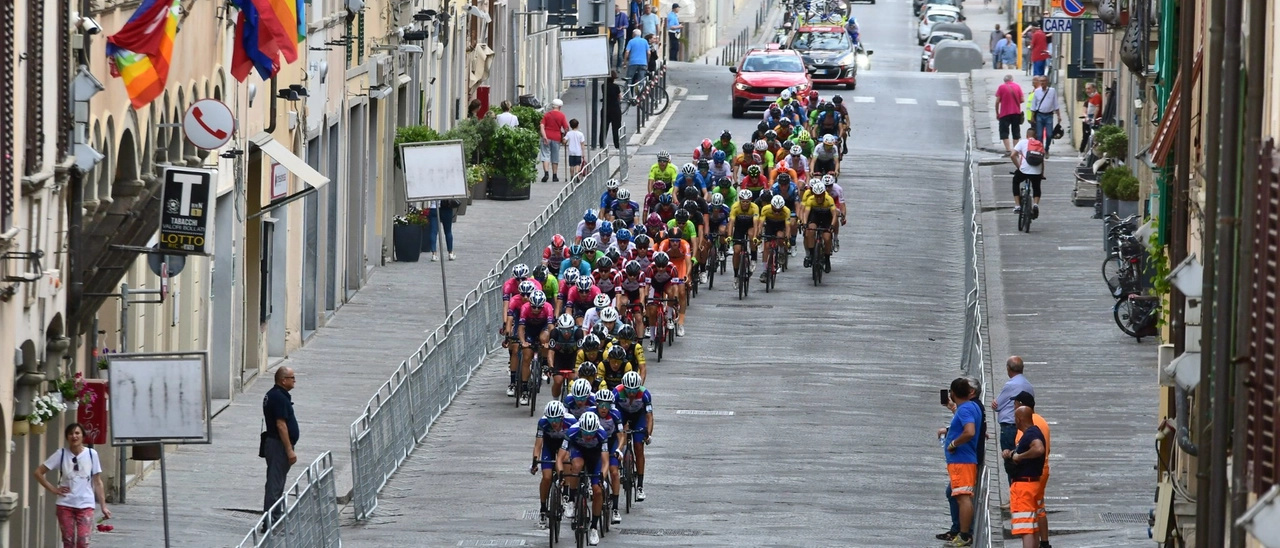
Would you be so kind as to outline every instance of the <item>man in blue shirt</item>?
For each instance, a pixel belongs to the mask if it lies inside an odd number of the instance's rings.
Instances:
[[[683,27],[679,20],[678,13],[680,6],[678,3],[672,5],[672,9],[668,14],[666,20],[666,26],[668,35],[669,55],[669,60],[673,61],[677,61],[680,48],[680,38]]]
[[[264,498],[264,514],[282,497],[289,469],[298,460],[294,448],[300,434],[289,393],[296,384],[294,369],[283,366],[277,369],[274,375],[274,386],[265,394],[263,402],[263,413],[266,429],[262,436],[260,454],[267,462],[267,473]]]
[[[657,14],[653,12],[653,8],[650,4],[646,3],[643,9],[643,14],[640,18],[640,27],[642,31],[642,36],[656,35],[658,31],[659,21]]]
[[[632,31],[632,37],[626,46],[625,55],[627,59],[627,75],[628,81],[632,86],[644,75],[647,69],[649,53],[649,42],[642,37],[641,29],[637,29]]]
[[[1035,394],[1033,386],[1023,374],[1024,368],[1023,360],[1018,356],[1011,356],[1006,363],[1006,368],[1009,379],[991,404],[991,408],[998,413],[1000,450],[1014,450],[1017,431],[1014,418],[1014,411],[1017,406],[1014,400],[1015,396],[1024,391],[1034,396]],[[1011,481],[1013,477],[1013,466],[1007,459],[1004,463],[1007,478]]]
[[[949,395],[956,408],[949,427],[939,431],[946,453],[946,460],[952,496],[956,499],[959,511],[959,534],[956,545],[963,546],[972,541],[971,526],[973,522],[974,510],[973,495],[976,487],[980,433],[983,411],[980,404],[973,401],[974,390],[966,378],[960,377],[951,382]]]
[[[623,61],[623,51],[625,47],[627,38],[627,32],[630,20],[627,13],[621,9],[616,11],[614,24],[610,31],[610,43],[613,53],[613,65],[618,68],[621,68]]]

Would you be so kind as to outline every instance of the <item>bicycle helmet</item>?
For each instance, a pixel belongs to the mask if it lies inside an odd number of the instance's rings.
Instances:
[[[816,90],[810,90],[808,94],[808,96],[811,101],[818,98],[819,94]]]
[[[555,234],[552,238],[551,246],[558,248],[565,246],[566,241],[563,235],[559,234]]]
[[[842,103],[843,99],[841,95],[836,95],[832,98],[832,102],[837,105]]]
[[[615,396],[611,390],[606,388],[599,390],[596,394],[596,401],[598,406],[609,405],[614,404]]]
[[[574,244],[569,247],[569,252],[571,257],[576,257],[580,258],[584,251],[582,244]]]
[[[633,237],[637,237],[641,235],[647,234],[647,227],[643,224],[635,224],[632,228]]]
[[[578,375],[582,377],[592,377],[597,376],[598,370],[595,364],[585,360],[578,368]]]
[[[576,284],[577,280],[581,277],[579,270],[574,268],[567,270],[564,274],[565,282],[571,285]]]
[[[780,125],[787,127],[791,127],[792,123],[791,119],[787,118],[782,118],[784,119],[780,120]]]
[[[553,420],[562,419],[566,412],[566,410],[562,402],[557,400],[552,400],[547,403],[544,412],[544,418]]]
[[[547,267],[543,265],[538,265],[540,266],[535,267],[531,275],[534,280],[541,284],[545,283],[548,275],[548,271]]]
[[[520,263],[515,265],[512,269],[512,274],[515,279],[523,280],[529,276],[530,270],[528,266],[524,263]]]
[[[616,246],[610,246],[605,253],[604,258],[610,259],[610,267],[618,264],[621,259],[621,253]]]
[[[716,181],[716,186],[723,188],[728,188],[734,186],[734,181],[728,177],[721,177]]]
[[[782,110],[785,116],[795,115],[794,114],[795,112],[791,104],[787,104]]]
[[[689,212],[684,209],[680,209],[676,211],[674,218],[679,225],[683,225],[689,221]]]
[[[823,105],[823,109],[828,112],[833,112],[837,109],[835,109],[835,104],[833,103],[826,103]]]
[[[638,234],[635,239],[634,242],[638,248],[643,249],[648,248],[651,243],[651,238],[646,234]]]
[[[681,169],[681,173],[687,176],[693,175],[696,171],[696,166],[691,163],[686,163]]]
[[[571,390],[572,396],[579,399],[589,397],[592,393],[592,388],[590,383],[587,379],[579,378],[573,382]],[[595,369],[594,365],[589,362],[585,362],[579,367],[580,372],[584,366],[591,365],[592,369]],[[596,373],[592,370],[592,374]]]
[[[559,316],[556,321],[557,328],[564,329],[571,329],[577,326],[572,314],[564,313]]]
[[[771,204],[774,210],[780,210],[784,208],[786,204],[784,196],[776,195],[771,198]]]
[[[614,345],[609,348],[606,356],[608,359],[621,361],[627,359],[627,354],[624,348],[618,345]]]
[[[663,150],[657,154],[657,158],[658,162],[670,162],[670,155],[667,151]]]
[[[835,177],[830,174],[825,174],[820,181],[829,186],[835,183]]]
[[[698,171],[704,171],[708,170],[710,165],[708,160],[704,157],[697,161],[696,167]]]
[[[761,190],[760,194],[757,197],[760,203],[767,203],[771,202],[773,195],[772,191],[768,188],[766,188]]]
[[[634,390],[640,388],[641,384],[641,379],[638,373],[634,371],[631,371],[624,374],[622,380],[622,385],[629,390]]]
[[[733,138],[731,134],[728,130],[724,130],[720,136],[720,140],[723,141],[729,141]]]
[[[627,324],[623,324],[617,327],[616,334],[617,338],[624,340],[631,341],[635,340],[637,334],[634,326]]]
[[[519,292],[522,296],[527,297],[535,290],[537,286],[532,282],[527,280],[520,283],[518,287]]]
[[[701,143],[701,148],[706,149],[707,149],[711,148],[713,144],[711,140],[709,139],[704,139]]]
[[[660,251],[655,253],[652,259],[654,264],[660,267],[666,267],[670,261],[669,256],[664,252]]]
[[[711,197],[711,205],[716,206],[722,206],[724,203],[724,196],[720,193],[714,193]]]
[[[546,304],[546,298],[545,294],[541,291],[534,290],[529,297],[529,304],[535,308],[539,308]]]
[[[624,202],[630,201],[631,195],[628,189],[619,189],[616,195],[618,200]]]
[[[588,291],[594,286],[593,281],[591,277],[587,276],[580,276],[575,284],[579,291]]]
[[[742,144],[742,148],[744,155],[747,155],[753,153],[755,149],[755,144],[750,142]]]
[[[581,349],[587,352],[594,352],[600,350],[602,344],[600,338],[592,333],[585,336],[580,344]]]
[[[755,150],[760,151],[766,151],[768,148],[768,144],[765,139],[759,139],[755,144]],[[776,139],[776,133],[773,138]]]
[[[666,205],[672,204],[673,200],[672,196],[669,194],[661,194],[658,199],[659,204]]]
[[[838,139],[834,135],[828,134],[822,137],[822,143],[826,145],[834,145]]]
[[[611,258],[606,255],[601,257],[597,260],[595,264],[595,268],[599,270],[608,270],[613,268],[614,262]]]
[[[726,158],[726,155],[724,151],[716,150],[712,155],[712,160],[718,164],[724,162]]]
[[[607,236],[613,233],[613,225],[611,221],[606,220],[601,223],[597,230],[601,234]]]
[[[665,192],[668,188],[667,182],[659,180],[653,183],[653,193],[660,193]]]
[[[619,318],[618,312],[613,307],[606,307],[599,313],[601,322],[612,323],[617,322]]]
[[[632,261],[628,262],[624,269],[627,275],[634,276],[638,276],[642,270],[642,266],[638,262]]]
[[[780,99],[787,100],[791,99],[792,93],[790,89],[790,88],[783,90],[780,95]]]
[[[577,428],[582,432],[588,434],[593,434],[600,429],[600,422],[598,416],[592,412],[584,412],[577,422]],[[580,397],[584,398],[590,395],[590,392],[588,388],[588,393]],[[576,394],[576,387],[575,390],[575,397],[579,397]]]
[[[690,198],[685,200],[682,204],[682,208],[690,213],[690,216],[695,211],[700,209],[698,201],[694,199]]]
[[[607,307],[612,303],[608,295],[601,293],[594,298],[593,304],[596,309],[603,309]]]
[[[697,197],[701,194],[699,186],[690,185],[686,186],[682,192],[686,200],[693,199]]]
[[[738,197],[739,202],[750,202],[754,195],[749,189],[745,189],[739,192]]]
[[[811,189],[814,194],[820,195],[826,192],[826,184],[820,181],[815,183],[811,187]]]
[[[631,230],[626,228],[622,228],[616,232],[615,237],[621,242],[628,242],[632,240],[633,236]]]
[[[775,181],[780,187],[785,186],[791,183],[791,178],[789,174],[784,172],[776,174]]]
[[[683,239],[683,231],[678,228],[673,226],[668,228],[666,235],[668,240],[672,240],[678,242]]]
[[[762,121],[758,123],[757,128],[760,131],[764,131],[768,129],[769,127],[767,123],[767,122],[762,120]]]
[[[597,250],[599,243],[595,238],[587,237],[589,238],[584,239],[582,246],[586,252],[592,252]]]
[[[597,222],[598,219],[596,211],[593,209],[587,209],[583,216],[583,220],[588,224]]]
[[[611,178],[606,183],[606,188],[609,190],[614,190],[620,188],[620,181],[615,178]]]
[[[790,154],[796,156],[801,156],[803,153],[803,148],[797,145],[792,145],[789,149]]]
[[[782,148],[785,150],[790,150],[795,144],[792,140],[788,139],[789,140],[784,140],[781,144]]]
[[[759,165],[752,165],[747,168],[748,175],[753,176],[761,176],[761,169]]]

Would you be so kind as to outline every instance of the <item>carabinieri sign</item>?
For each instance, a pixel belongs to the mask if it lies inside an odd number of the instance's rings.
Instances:
[[[214,251],[209,236],[209,222],[213,214],[214,185],[216,180],[216,170],[180,168],[167,168],[162,195],[159,250],[166,253],[181,254],[209,255]]]

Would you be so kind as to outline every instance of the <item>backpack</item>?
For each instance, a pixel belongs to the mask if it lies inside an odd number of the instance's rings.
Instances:
[[[1034,167],[1043,165],[1045,149],[1042,142],[1036,139],[1027,137],[1027,151],[1024,157],[1027,164]]]

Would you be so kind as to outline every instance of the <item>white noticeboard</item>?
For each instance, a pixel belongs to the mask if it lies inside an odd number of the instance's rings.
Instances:
[[[465,198],[468,193],[465,171],[466,167],[462,142],[457,140],[425,143],[405,143],[400,145],[400,151],[404,173],[407,201],[415,201],[457,198]]]
[[[561,74],[563,80],[587,78],[606,77],[610,74],[608,43],[608,35],[601,35],[573,38],[563,38],[559,40],[560,48]]]
[[[173,354],[114,354],[109,357],[110,426],[113,445],[132,445],[142,443],[211,443],[209,396],[207,378],[207,355],[203,353],[177,353]]]

